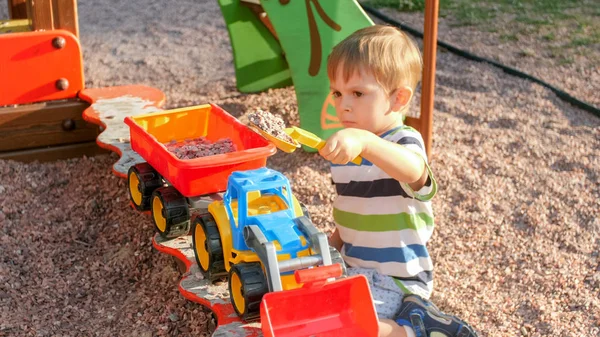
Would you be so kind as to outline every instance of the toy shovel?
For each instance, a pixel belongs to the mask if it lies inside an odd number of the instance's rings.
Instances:
[[[326,144],[326,142],[314,134],[303,129],[294,126],[284,129],[285,133],[290,136],[292,142],[274,136],[254,124],[251,124],[257,129],[260,134],[273,143],[276,147],[285,152],[291,153],[297,149],[300,145],[304,145],[319,150]],[[362,161],[362,157],[358,156],[351,161],[351,162],[357,165],[361,165]]]
[[[332,265],[296,270],[294,274],[297,283],[304,285],[300,288],[282,291],[270,292],[263,296],[260,307],[262,332],[265,337],[298,337],[307,336],[330,337],[340,336],[351,337],[378,337],[378,320],[367,279],[364,275],[356,275],[331,281],[327,280],[332,277],[340,277],[342,269],[338,263]]]

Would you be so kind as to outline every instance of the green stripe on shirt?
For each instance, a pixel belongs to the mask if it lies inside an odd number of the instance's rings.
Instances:
[[[370,232],[377,232],[394,231],[408,229],[420,230],[433,225],[434,221],[432,217],[425,213],[407,214],[409,213],[391,214],[381,214],[363,215],[344,211],[334,208],[333,213],[336,223],[342,226],[356,230]]]

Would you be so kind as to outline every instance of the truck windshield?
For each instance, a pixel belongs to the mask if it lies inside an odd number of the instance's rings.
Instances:
[[[289,208],[285,201],[277,195],[271,194],[266,194],[255,196],[252,198],[249,192],[248,199],[248,216],[258,216],[258,215],[274,213],[285,210]]]

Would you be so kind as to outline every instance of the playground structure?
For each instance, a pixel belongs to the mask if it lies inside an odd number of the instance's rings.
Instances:
[[[139,160],[128,146],[126,128],[122,123],[123,117],[114,114],[100,123],[99,114],[103,107],[119,105],[130,115],[150,112],[152,106],[155,110],[163,105],[166,97],[159,90],[145,86],[131,86],[85,89],[84,84],[82,52],[78,36],[77,5],[75,0],[8,0],[10,20],[0,21],[0,62],[2,69],[0,87],[0,159],[12,159],[26,162],[35,160],[46,161],[106,153],[102,147],[122,154],[121,163]],[[107,124],[111,124],[114,139],[107,139],[108,134],[101,133]]]
[[[300,127],[322,138],[326,138],[342,127],[337,118],[330,93],[326,69],[327,58],[333,46],[355,31],[373,24],[356,0],[333,0],[329,1],[313,0],[218,0],[227,25],[233,50],[238,90],[242,92],[257,92],[272,88],[288,86],[293,83],[296,94],[300,119]],[[424,65],[422,81],[421,108],[420,116],[407,116],[405,123],[417,129],[423,136],[427,153],[431,154],[432,130],[433,96],[435,80],[435,68],[437,32],[438,0],[426,0],[424,34]]]
[[[0,158],[27,161],[34,160],[51,160],[99,152],[92,141],[102,130],[83,121],[81,116],[89,104],[78,94],[85,90],[79,41],[76,0],[8,0],[10,20],[0,22],[0,49],[9,51],[0,55],[0,63],[8,65],[3,69],[5,80],[0,85],[0,130],[2,135],[20,141],[4,142],[0,150]],[[301,127],[324,139],[340,127],[329,93],[328,82],[324,65],[332,47],[355,30],[373,24],[355,0],[338,0],[330,1],[310,0],[300,1],[218,0],[228,29],[234,53],[234,63],[238,89],[243,92],[254,92],[294,84],[297,96]],[[423,136],[427,152],[431,153],[433,97],[437,32],[438,0],[427,0],[425,8],[424,61],[420,116],[407,116],[406,124],[415,127]],[[165,103],[163,102],[152,102],[158,107]]]
[[[0,50],[9,51],[0,57],[0,63],[6,65],[8,81],[0,85],[0,143],[13,146],[0,149],[0,159],[37,160],[51,160],[98,153],[98,147],[117,152],[121,157],[112,169],[117,176],[126,177],[132,167],[143,168],[145,160],[132,150],[129,141],[129,129],[122,123],[125,117],[159,112],[166,98],[158,89],[142,86],[130,86],[88,89],[84,88],[82,57],[78,36],[76,0],[8,0],[11,20],[0,23]],[[355,1],[258,1],[219,1],[229,29],[235,58],[236,74],[240,91],[251,92],[292,84],[296,86],[301,123],[306,123],[307,110],[317,107],[319,129],[308,124],[304,127],[325,138],[339,127],[332,104],[328,99],[329,87],[324,88],[324,59],[332,46],[353,31],[372,23]],[[182,223],[168,220],[166,192],[141,199],[157,200],[157,214],[167,214],[159,223],[153,218],[160,234],[153,238],[153,245],[160,251],[175,256],[186,265],[186,272],[180,284],[180,291],[188,299],[207,305],[217,314],[219,325],[215,335],[223,334],[256,335],[258,331],[231,317],[234,312],[241,317],[250,312],[244,297],[241,305],[229,305],[230,298],[215,297],[209,280],[194,280],[190,277],[198,267],[210,276],[220,276],[203,268],[201,245],[194,243],[210,222],[210,218],[190,217],[193,211],[224,203],[219,193],[209,193],[200,198],[191,197],[186,200],[188,227],[167,226]],[[266,295],[260,309],[265,319],[263,329],[266,335],[289,336],[298,335],[302,324],[312,325],[313,332],[326,334],[326,327],[334,323],[358,333],[376,331],[372,326],[374,315],[368,306],[360,314],[364,321],[342,309],[351,307],[351,303],[341,303],[339,307],[322,305],[309,317],[279,309],[279,305],[295,307],[314,292],[338,294],[339,298],[366,298],[370,293],[356,281],[349,287],[350,282],[324,282],[329,278],[338,276],[338,272],[330,268],[316,275],[299,271],[293,275],[287,270],[285,277],[292,284],[304,283],[304,287]],[[433,77],[434,72],[435,37],[431,43],[431,25],[426,19],[425,66],[423,81],[422,108],[420,118],[408,118],[407,123],[421,131],[430,152]],[[250,60],[241,67],[239,53],[250,46],[259,55],[274,51],[276,57],[261,63],[269,72],[257,71],[257,60]],[[320,322],[314,317],[327,314],[326,308],[338,311],[340,321]],[[259,45],[250,39],[240,48],[240,33],[260,32]],[[356,25],[338,25],[336,16],[330,13],[347,14]],[[245,14],[246,18],[237,22],[250,24],[250,28],[241,26],[232,34],[231,15],[236,19]],[[302,218],[306,212],[293,199],[294,219]],[[433,17],[437,17],[437,1],[427,1],[426,17],[432,17],[431,3],[436,4]],[[304,14],[295,21],[286,20],[294,10]],[[177,236],[187,230],[193,222],[192,238]],[[324,24],[340,35],[323,34]],[[312,248],[317,253],[331,256],[331,250]],[[429,99],[429,112],[423,112],[425,98]],[[36,74],[36,81],[24,81],[31,73]],[[310,87],[319,88],[319,94],[311,93]],[[296,68],[302,66],[305,72],[295,72]],[[242,81],[244,74],[251,77],[246,82]],[[309,57],[297,50],[310,51]],[[3,137],[9,137],[14,140],[7,143]],[[253,306],[252,314],[256,315],[257,306]],[[294,38],[302,42],[294,46]],[[294,37],[293,31],[303,35]],[[321,263],[328,258],[320,256]]]

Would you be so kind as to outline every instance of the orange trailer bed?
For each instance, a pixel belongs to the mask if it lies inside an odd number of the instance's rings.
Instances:
[[[220,192],[226,189],[228,176],[234,171],[250,170],[265,166],[267,157],[274,154],[276,150],[275,146],[253,131],[234,117],[216,105],[208,104],[125,118],[125,122],[130,128],[130,135],[131,147],[174,187],[183,195],[187,197],[198,196]],[[212,143],[224,138],[230,138],[235,145],[236,151],[228,153],[192,159],[180,159],[168,150],[164,144],[174,140],[178,142],[188,139],[204,137]]]

